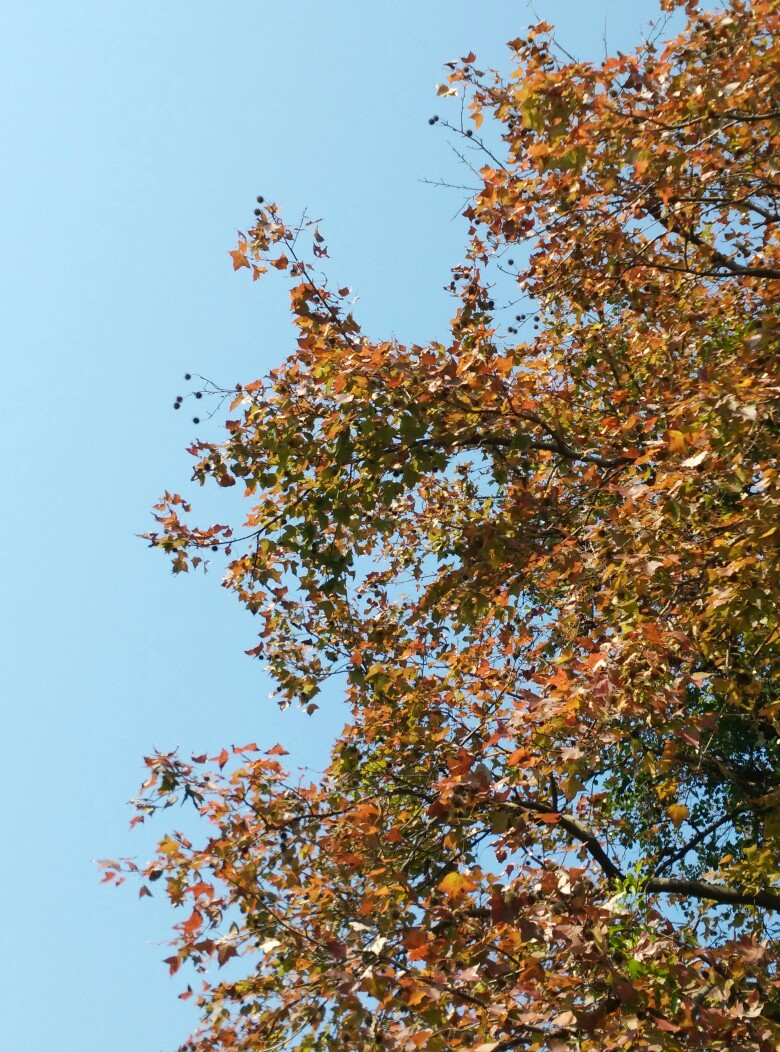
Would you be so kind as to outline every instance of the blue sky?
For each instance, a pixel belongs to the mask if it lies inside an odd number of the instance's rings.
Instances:
[[[143,778],[142,756],[157,747],[212,752],[229,743],[284,741],[295,763],[317,766],[341,721],[336,705],[313,716],[277,711],[260,668],[242,653],[255,642],[254,625],[220,589],[218,575],[172,579],[165,561],[134,535],[150,527],[149,509],[165,488],[184,490],[189,473],[188,440],[218,435],[218,422],[193,426],[194,402],[172,411],[188,370],[229,385],[264,374],[292,350],[282,285],[254,284],[229,266],[237,228],[247,228],[258,192],[280,203],[290,219],[304,208],[324,221],[334,279],[359,293],[358,316],[369,334],[417,340],[444,337],[452,305],[442,289],[465,237],[458,196],[420,180],[463,180],[443,133],[426,119],[447,109],[434,95],[444,62],[474,50],[481,65],[505,65],[505,42],[542,16],[555,24],[562,44],[584,57],[635,45],[658,8],[648,0],[536,0],[536,4],[437,0],[393,3],[166,0],[7,0],[0,15],[0,85],[3,109],[0,313],[5,351],[0,389],[5,505],[0,525],[5,619],[1,636],[5,733],[0,910],[5,949],[0,966],[4,1046],[22,1052],[165,1052],[176,1048],[195,1024],[194,1008],[176,998],[182,987],[160,962],[171,917],[163,902],[100,887],[93,858],[150,853],[151,833],[128,832],[128,801]]]

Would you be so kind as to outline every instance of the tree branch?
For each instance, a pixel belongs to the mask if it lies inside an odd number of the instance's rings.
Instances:
[[[758,906],[771,911],[780,911],[780,890],[765,889],[754,892],[739,888],[732,888],[694,879],[652,876],[641,885],[646,893],[673,894],[734,906]],[[610,883],[617,883],[626,878],[604,849],[595,833],[587,826],[572,816],[558,812],[558,824],[583,844],[590,855],[599,865]],[[528,800],[519,800],[510,806],[536,813],[553,813],[551,803]]]
[[[769,267],[756,267],[744,266],[735,262],[722,252],[707,242],[698,234],[694,231],[683,227],[674,221],[674,216],[664,212],[663,207],[660,202],[650,200],[646,206],[649,214],[670,233],[676,234],[682,238],[685,243],[694,245],[707,253],[715,264],[738,276],[757,277],[763,277],[773,279],[780,279],[780,270]]]
[[[701,830],[677,851],[666,857],[661,855],[653,873],[654,877],[684,858],[686,854],[720,827],[733,819],[746,808],[737,808],[722,816]]]
[[[556,813],[558,817],[558,824],[565,829],[584,845],[589,854],[599,865],[610,882],[617,882],[624,879],[622,872],[605,851],[594,832],[583,823],[571,816],[557,811],[550,802],[540,802],[532,800],[522,799],[511,805],[520,809],[536,813],[549,814]]]
[[[574,449],[561,439],[554,441],[536,439],[526,434],[525,441],[527,448],[558,454],[568,460],[595,464],[600,467],[611,468],[633,463],[634,457],[622,454],[609,457],[594,453]],[[488,447],[507,448],[512,447],[513,439],[490,435],[474,435],[460,440],[451,434],[434,437],[417,439],[405,447],[398,446],[399,454],[403,449],[435,445],[441,447],[451,446],[453,448],[484,448]]]
[[[645,891],[667,894],[673,894],[735,906],[758,906],[771,911],[780,911],[780,891],[766,889],[755,892],[713,884],[703,881],[677,878],[652,877],[644,885]]]

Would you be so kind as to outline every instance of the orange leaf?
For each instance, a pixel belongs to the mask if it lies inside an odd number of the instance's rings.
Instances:
[[[250,268],[250,265],[244,252],[240,248],[230,252],[233,262],[233,267],[235,271],[243,267]]]
[[[225,765],[228,762],[229,756],[227,749],[223,748],[221,752],[217,755],[210,758],[210,762],[217,762],[221,770]]]

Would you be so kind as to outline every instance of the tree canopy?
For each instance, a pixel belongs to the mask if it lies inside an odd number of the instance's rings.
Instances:
[[[510,42],[514,72],[506,79],[464,56],[439,89],[443,105],[464,115],[442,120],[476,157],[480,187],[465,208],[469,241],[450,283],[457,307],[448,341],[409,345],[367,337],[352,314],[350,289],[332,289],[321,274],[327,247],[316,225],[286,223],[278,206],[261,200],[232,257],[256,279],[271,267],[289,275],[297,346],[271,375],[235,388],[223,443],[195,442],[195,480],[245,488],[245,523],[196,526],[185,498],[166,493],[151,540],[181,572],[224,550],[225,585],[262,624],[254,654],[271,667],[281,703],[315,707],[323,683],[342,684],[350,715],[327,768],[315,782],[289,777],[280,747],[264,741],[208,757],[151,756],[136,822],[187,797],[203,817],[200,840],[170,831],[150,864],[108,864],[109,881],[133,870],[182,910],[168,963],[210,972],[192,991],[204,1020],[186,1050],[548,1050],[774,1050],[780,1037],[777,948],[780,877],[779,377],[780,9],[776,0],[731,0],[716,14],[687,5],[688,23],[679,37],[590,64],[561,52],[545,23]]]

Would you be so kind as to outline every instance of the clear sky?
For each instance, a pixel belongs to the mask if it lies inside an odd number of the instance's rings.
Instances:
[[[461,182],[462,174],[441,130],[429,127],[426,118],[447,108],[434,94],[444,62],[475,50],[480,64],[505,66],[504,43],[540,17],[555,23],[561,43],[583,58],[635,46],[658,7],[649,0],[535,0],[535,6],[486,0],[395,0],[394,4],[311,0],[5,0],[0,18],[0,95],[3,99],[0,232],[0,309],[4,353],[0,391],[5,503],[0,523],[3,590],[2,679],[5,792],[0,879],[2,1045],[11,1052],[170,1052],[194,1028],[195,1009],[178,999],[182,978],[168,979],[163,941],[174,918],[158,897],[137,901],[137,890],[101,888],[93,858],[148,854],[163,825],[130,834],[128,801],[143,778],[142,756],[156,748],[217,752],[223,744],[284,741],[294,763],[318,765],[341,721],[336,705],[313,716],[277,711],[260,668],[242,653],[255,643],[255,625],[219,587],[219,575],[171,579],[167,563],[134,535],[152,526],[148,510],[164,489],[184,489],[191,437],[218,435],[217,423],[193,426],[194,402],[173,413],[186,371],[229,385],[253,379],[281,361],[293,348],[282,285],[252,285],[246,271],[233,275],[228,255],[238,228],[247,228],[258,192],[280,203],[290,219],[304,208],[324,220],[334,279],[360,294],[357,313],[369,335],[416,339],[444,338],[452,304],[441,289],[466,237],[457,194],[425,185],[423,178]]]

